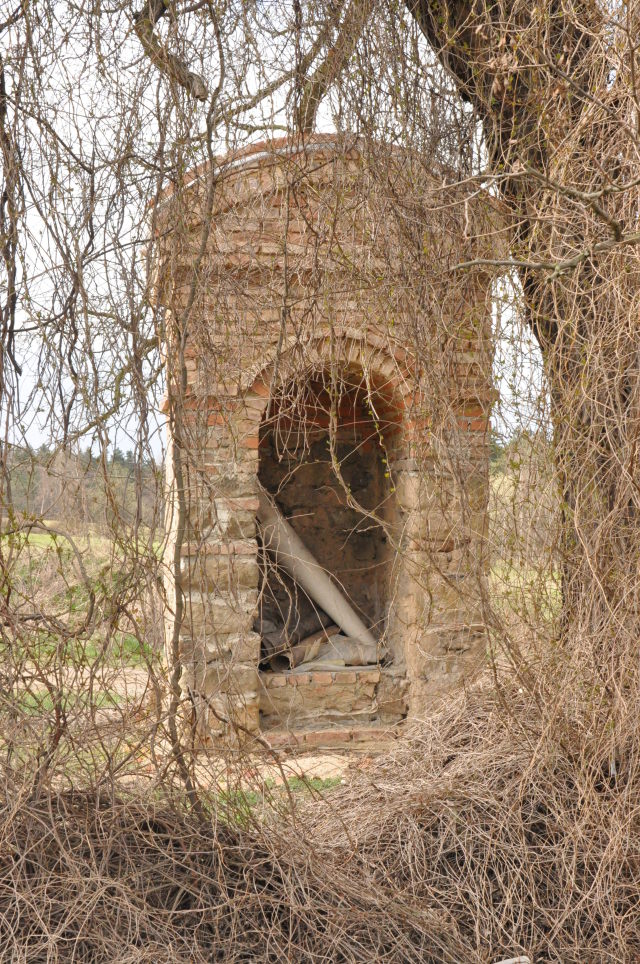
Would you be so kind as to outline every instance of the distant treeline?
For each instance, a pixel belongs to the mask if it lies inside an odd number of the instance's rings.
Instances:
[[[148,527],[161,525],[163,516],[162,505],[163,466],[148,460],[138,460],[132,451],[124,452],[116,447],[106,459],[97,456],[89,449],[84,450],[50,449],[44,445],[35,450],[26,446],[9,445],[0,449],[0,513],[5,520],[12,515],[59,521],[72,529],[85,527],[90,524],[113,529],[121,522],[128,526],[138,523]]]

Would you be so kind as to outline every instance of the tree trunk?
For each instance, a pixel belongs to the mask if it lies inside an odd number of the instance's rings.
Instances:
[[[633,57],[625,59],[622,34],[614,65],[612,30],[595,4],[551,2],[532,8],[530,3],[488,4],[466,0],[407,0],[410,10],[464,100],[472,104],[482,124],[489,155],[489,169],[513,217],[511,255],[520,277],[528,320],[542,350],[551,394],[555,457],[564,518],[561,552],[563,605],[562,634],[610,695],[625,688],[635,675],[640,624],[638,591],[640,556],[638,441],[640,426],[638,315],[637,204],[637,137]]]

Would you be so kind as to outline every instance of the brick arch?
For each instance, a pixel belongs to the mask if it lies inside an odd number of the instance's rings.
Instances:
[[[415,361],[406,350],[393,346],[373,334],[353,332],[330,339],[326,334],[319,336],[302,349],[296,342],[291,344],[257,371],[253,371],[247,380],[246,391],[251,418],[257,431],[268,408],[273,393],[294,381],[301,381],[315,373],[330,371],[334,364],[342,371],[359,371],[370,374],[373,390],[386,397],[398,415],[398,424],[401,428],[416,395]]]
[[[334,367],[341,373],[356,372],[352,390],[345,393],[346,411],[338,414],[336,450],[342,447],[341,463],[371,480],[352,503],[339,498],[335,510],[346,515],[350,510],[356,518],[346,522],[345,531],[357,531],[357,518],[363,519],[373,555],[369,579],[353,585],[353,574],[358,567],[367,567],[367,549],[342,546],[345,583],[341,583],[338,547],[324,537],[334,519],[331,513],[323,523],[336,482],[319,451],[310,460],[319,468],[313,482],[318,499],[307,503],[303,488],[292,486],[294,494],[283,498],[282,511],[296,513],[296,505],[315,509],[311,515],[300,509],[298,534],[310,546],[315,546],[318,560],[336,577],[371,628],[385,646],[396,668],[405,664],[403,640],[392,603],[398,581],[402,579],[402,556],[393,556],[404,530],[404,508],[396,497],[396,488],[405,472],[403,461],[409,453],[411,423],[408,418],[415,395],[414,363],[408,352],[395,349],[385,340],[366,333],[346,333],[339,337],[317,336],[304,353],[292,344],[277,356],[253,375],[247,395],[253,421],[252,432],[259,455],[255,464],[256,478],[273,493],[289,490],[294,473],[290,466],[281,472],[274,454],[275,423],[283,413],[287,421],[290,413],[280,406],[280,393],[293,383],[311,385],[313,398],[324,373]],[[375,419],[363,407],[363,389],[382,400]],[[311,434],[324,430],[323,415],[312,409],[308,424]],[[293,433],[299,432],[300,418],[294,414]],[[343,430],[361,440],[346,442]],[[306,473],[303,465],[307,457],[304,453],[298,466]],[[362,372],[366,376],[358,389]],[[375,515],[366,515],[371,508]]]

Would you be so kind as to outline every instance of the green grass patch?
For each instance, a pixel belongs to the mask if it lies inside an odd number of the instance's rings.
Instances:
[[[91,706],[98,709],[105,708],[114,708],[122,704],[122,698],[119,694],[108,691],[99,691],[95,693],[92,700],[88,693],[70,691],[61,693],[55,696],[47,690],[36,692],[28,691],[19,694],[17,699],[13,705],[18,712],[26,716],[47,715],[53,713],[58,705],[64,714],[75,708],[85,708]]]
[[[293,776],[287,782],[289,789],[294,792],[317,792],[322,793],[334,788],[342,783],[342,777],[336,777],[324,778],[316,777],[304,778]]]
[[[120,666],[134,667],[147,667],[152,663],[157,664],[160,658],[156,652],[145,642],[140,643],[133,634],[118,633],[106,644],[101,641],[98,635],[85,639],[62,640],[44,631],[31,639],[28,644],[17,648],[0,645],[0,658],[11,658],[19,662],[31,662],[43,666],[54,664],[80,668],[90,667],[94,665],[116,668]]]
[[[211,809],[228,821],[236,825],[246,827],[255,816],[256,810],[264,805],[267,800],[273,805],[286,805],[290,795],[297,796],[328,793],[343,782],[341,777],[322,778],[318,777],[308,778],[293,776],[287,780],[286,785],[278,784],[270,777],[263,782],[263,789],[235,789],[218,793],[212,796],[208,802]]]

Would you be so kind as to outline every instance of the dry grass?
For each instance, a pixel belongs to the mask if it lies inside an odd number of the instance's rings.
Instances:
[[[636,961],[640,956],[640,782],[632,746],[637,745],[636,723],[619,743],[615,777],[606,753],[598,752],[584,717],[554,719],[554,738],[544,731],[551,721],[516,693],[505,693],[512,719],[501,699],[480,692],[459,699],[392,753],[356,773],[348,785],[331,793],[330,801],[317,798],[298,804],[294,812],[268,820],[234,819],[227,806],[224,823],[213,808],[201,817],[173,803],[84,793],[4,801],[0,855],[0,930],[4,961],[353,961],[488,962],[526,952],[536,961],[591,962]]]

